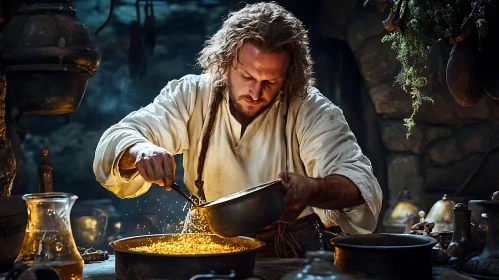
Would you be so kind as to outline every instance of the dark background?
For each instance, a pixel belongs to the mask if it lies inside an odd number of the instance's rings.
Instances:
[[[189,73],[198,74],[202,71],[195,66],[197,53],[201,50],[205,40],[218,29],[229,11],[241,9],[245,4],[239,1],[206,0],[202,1],[153,1],[156,24],[156,45],[152,55],[145,55],[140,67],[140,77],[131,77],[128,58],[132,43],[137,43],[140,38],[130,38],[130,23],[137,18],[135,1],[125,0],[116,0],[114,15],[109,25],[93,38],[103,58],[97,72],[89,81],[85,96],[78,110],[70,115],[42,116],[24,116],[19,120],[17,129],[21,139],[18,161],[19,168],[13,194],[37,192],[36,168],[40,162],[40,150],[48,147],[50,154],[50,162],[53,167],[54,191],[71,192],[79,196],[75,208],[84,201],[110,200],[123,224],[125,235],[171,231],[176,229],[180,220],[185,216],[182,199],[175,193],[168,193],[161,188],[152,187],[149,192],[137,198],[121,200],[96,182],[92,169],[95,147],[104,130],[131,112],[151,102],[169,80],[179,78]],[[309,31],[313,56],[317,63],[316,68],[319,90],[334,102],[346,106],[345,114],[360,142],[364,146],[364,138],[360,123],[362,118],[362,102],[354,102],[361,99],[362,79],[355,59],[348,45],[342,40],[323,37],[320,29],[321,7],[324,1],[290,1],[276,1],[291,11],[304,22]],[[77,17],[94,33],[104,22],[108,16],[110,0],[73,0],[71,6],[75,8]],[[177,167],[176,181],[183,186],[182,155],[176,155]],[[144,26],[145,12],[145,1],[140,1],[140,23]]]
[[[394,78],[400,70],[400,64],[389,43],[383,43],[382,39],[387,33],[382,24],[389,14],[389,8],[379,12],[373,0],[364,8],[362,0],[284,0],[276,2],[288,9],[303,21],[308,30],[319,90],[341,108],[363,151],[371,160],[373,171],[383,189],[383,205],[377,230],[383,232],[391,226],[386,218],[398,201],[400,191],[408,189],[416,208],[428,212],[433,204],[446,193],[456,202],[466,202],[471,199],[487,199],[499,186],[498,167],[499,161],[499,135],[499,102],[485,95],[478,103],[471,107],[463,107],[457,104],[449,93],[446,81],[446,67],[451,47],[448,43],[441,41],[432,45],[425,74],[429,84],[422,91],[433,98],[434,104],[424,103],[415,118],[416,124],[409,138],[403,120],[412,113],[410,94],[393,85]],[[168,193],[159,187],[153,187],[146,194],[134,199],[119,199],[96,182],[92,169],[92,164],[96,145],[104,130],[131,112],[151,102],[169,80],[200,73],[201,69],[195,67],[196,55],[202,48],[204,41],[218,29],[229,11],[236,10],[256,1],[212,0],[182,1],[178,0],[154,1],[156,44],[152,55],[145,55],[137,65],[129,66],[129,52],[137,53],[137,45],[144,37],[140,34],[132,38],[130,26],[137,16],[135,0],[116,0],[115,14],[109,25],[93,39],[102,56],[102,61],[96,74],[89,81],[86,94],[77,112],[66,116],[22,116],[14,111],[9,111],[7,128],[16,154],[18,169],[13,194],[37,192],[36,168],[40,162],[40,152],[43,147],[50,149],[50,162],[55,169],[53,174],[55,191],[76,193],[79,197],[71,216],[99,207],[108,209],[114,221],[122,221],[122,235],[133,235],[175,231],[184,215],[183,200],[175,193]],[[73,0],[72,5],[76,10],[77,17],[86,24],[92,34],[105,22],[109,11],[110,0]],[[183,186],[182,156],[178,155],[176,181]],[[4,13],[10,12],[9,3],[22,4],[25,0],[0,2]],[[144,1],[139,6],[141,27],[145,26]],[[466,182],[466,189],[456,196],[455,191]],[[140,73],[140,77],[133,76],[134,71]]]

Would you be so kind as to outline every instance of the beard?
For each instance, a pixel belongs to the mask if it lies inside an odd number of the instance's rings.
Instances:
[[[236,99],[232,85],[229,80],[228,86],[229,92],[229,97],[230,105],[240,114],[245,117],[249,118],[253,118],[257,116],[266,109],[270,106],[270,102],[263,98],[254,101],[250,95],[241,95]],[[256,102],[259,104],[256,106],[252,106],[248,107],[244,105],[248,101]]]

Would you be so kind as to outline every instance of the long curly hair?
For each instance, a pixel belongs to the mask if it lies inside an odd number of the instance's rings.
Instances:
[[[204,187],[204,182],[202,178],[203,171],[215,118],[219,106],[222,100],[223,90],[228,86],[227,73],[234,59],[239,59],[240,50],[245,42],[250,42],[266,51],[275,52],[287,50],[290,54],[290,64],[281,91],[287,98],[298,97],[304,98],[307,94],[307,87],[315,85],[315,81],[312,68],[313,64],[308,43],[308,34],[302,23],[288,11],[275,3],[263,3],[251,4],[236,12],[230,13],[220,29],[209,39],[205,42],[205,46],[198,56],[198,65],[203,68],[204,72],[212,75],[215,79],[215,85],[209,113],[208,125],[202,139],[202,145],[198,160],[196,185],[197,189],[197,197],[201,203],[206,202]]]
[[[214,77],[217,86],[223,87],[227,85],[227,76],[228,70],[234,58],[239,59],[240,50],[245,42],[251,42],[266,51],[272,52],[283,51],[290,51],[290,66],[287,71],[284,83],[281,89],[288,97],[296,96],[305,97],[307,92],[307,87],[315,85],[315,80],[313,70],[313,62],[310,54],[308,34],[302,22],[289,12],[275,2],[265,3],[249,4],[239,11],[229,13],[221,28],[210,38],[205,42],[203,50],[199,53],[198,64],[204,71]]]

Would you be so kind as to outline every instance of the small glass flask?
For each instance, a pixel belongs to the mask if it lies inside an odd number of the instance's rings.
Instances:
[[[39,193],[27,194],[23,196],[28,208],[28,221],[22,246],[15,263],[24,263],[29,267],[36,265],[46,265],[56,270],[59,274],[62,280],[78,280],[82,278],[84,262],[78,251],[73,238],[70,221],[70,213],[77,196],[69,193],[53,192],[47,193]]]

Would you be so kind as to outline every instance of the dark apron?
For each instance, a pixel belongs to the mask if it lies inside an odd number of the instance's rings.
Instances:
[[[305,251],[311,251],[324,250],[326,246],[325,246],[321,229],[321,222],[317,214],[313,213],[289,223],[279,222],[272,225],[266,229],[250,236],[266,242],[266,245],[263,251],[259,252],[258,257],[300,258],[305,257]]]

